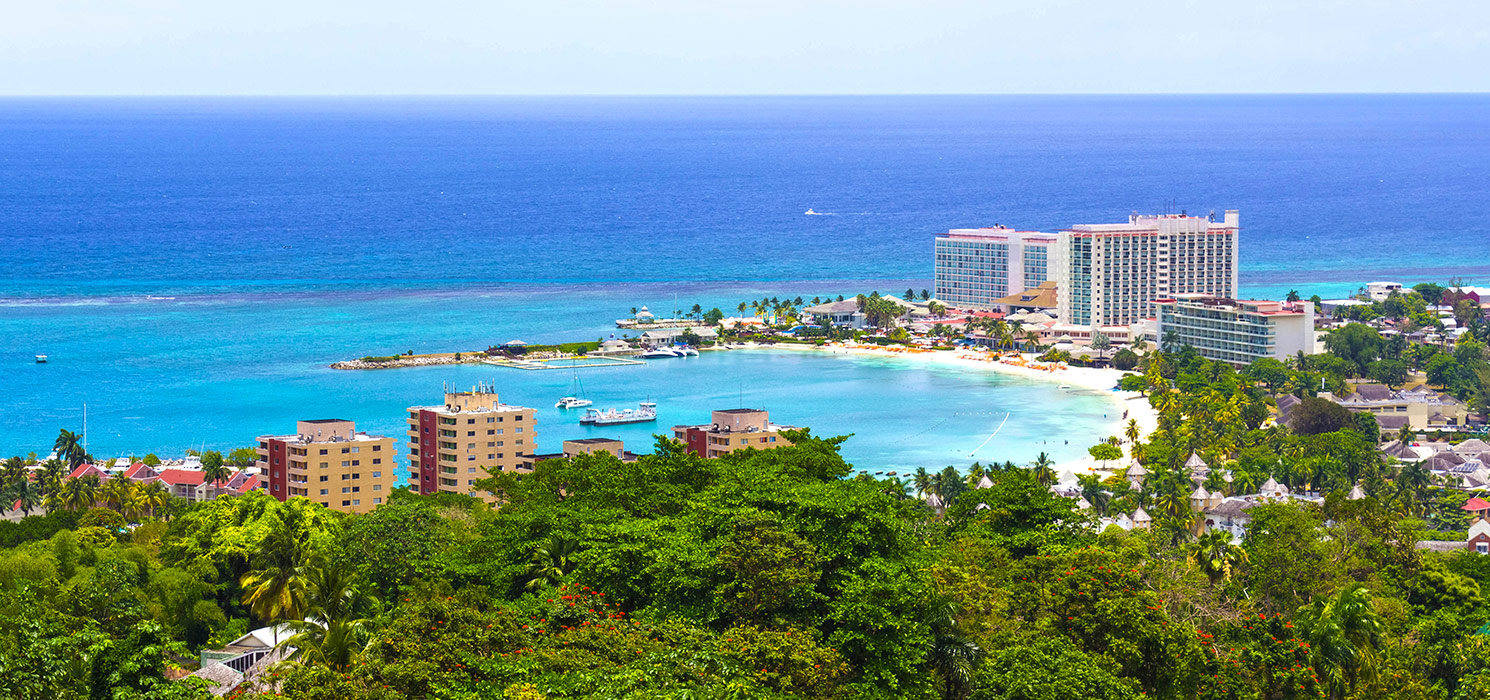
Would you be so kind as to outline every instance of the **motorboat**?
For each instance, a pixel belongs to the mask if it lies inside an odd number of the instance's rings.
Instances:
[[[691,356],[695,357],[699,356],[699,351],[693,347],[684,345],[686,346],[678,346],[674,348],[675,351],[682,353],[682,356]]]
[[[35,357],[35,362],[38,364],[44,364],[48,362],[48,356],[44,354],[36,354]]]
[[[655,421],[657,416],[656,402],[642,402],[637,409],[605,409],[587,408],[585,415],[581,417],[580,423],[587,425],[611,425],[650,422]]]
[[[682,352],[671,348],[659,346],[646,350],[638,356],[645,359],[673,358],[685,356]]]

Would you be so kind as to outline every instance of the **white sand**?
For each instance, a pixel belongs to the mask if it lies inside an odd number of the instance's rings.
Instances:
[[[750,343],[731,347],[739,349],[797,350],[832,354],[892,357],[911,362],[954,366],[973,371],[991,371],[1102,392],[1138,423],[1142,439],[1158,426],[1158,413],[1139,392],[1110,391],[1125,373],[1119,370],[1078,367],[1069,367],[1047,371],[996,360],[995,353],[981,353],[968,350],[951,350],[908,352],[897,352],[884,347],[872,345],[833,343],[822,346],[788,343],[766,345]],[[1100,471],[1103,465],[1089,457],[1055,464],[1061,483],[1075,483],[1075,475]],[[1118,433],[1125,458],[1107,463],[1106,468],[1115,468],[1128,463],[1129,446],[1124,435]],[[1093,444],[1109,435],[1078,436],[1077,441],[1088,441]],[[1023,354],[1025,362],[1035,362],[1036,354]]]

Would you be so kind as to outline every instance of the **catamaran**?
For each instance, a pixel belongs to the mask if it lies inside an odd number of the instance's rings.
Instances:
[[[585,415],[581,417],[580,423],[588,425],[609,425],[648,422],[656,421],[656,402],[641,402],[638,409],[624,409],[618,410],[613,408],[603,410],[592,408],[586,409]]]
[[[575,370],[573,384],[570,394],[563,397],[555,404],[556,408],[567,409],[579,408],[592,405],[594,401],[584,398],[584,390]]]

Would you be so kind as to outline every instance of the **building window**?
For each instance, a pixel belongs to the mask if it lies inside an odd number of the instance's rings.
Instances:
[[[379,471],[375,471],[371,473],[371,478],[381,478],[381,472]]]

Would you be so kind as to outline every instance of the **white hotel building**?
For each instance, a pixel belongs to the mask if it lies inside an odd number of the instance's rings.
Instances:
[[[996,300],[1035,287],[1049,279],[1051,251],[1059,238],[1057,234],[1014,230],[1000,226],[991,228],[967,229],[954,229],[935,239],[935,295],[938,300],[951,306],[969,308],[992,308]]]
[[[1160,339],[1171,333],[1180,344],[1192,346],[1205,358],[1243,366],[1264,356],[1281,360],[1300,352],[1313,353],[1315,340],[1313,303],[1307,302],[1290,302],[1234,300],[1203,294],[1181,294],[1172,299],[1161,299],[1154,302],[1158,310],[1157,329]]]
[[[1228,299],[1237,295],[1239,219],[1237,210],[1227,210],[1223,219],[1183,215],[1131,216],[1127,223],[1074,226],[1059,233],[1059,241],[1052,249],[1051,278],[1057,281],[1058,316],[1064,322],[1080,326],[1112,326],[1129,325],[1156,316],[1155,300],[1183,294],[1206,294]]]

